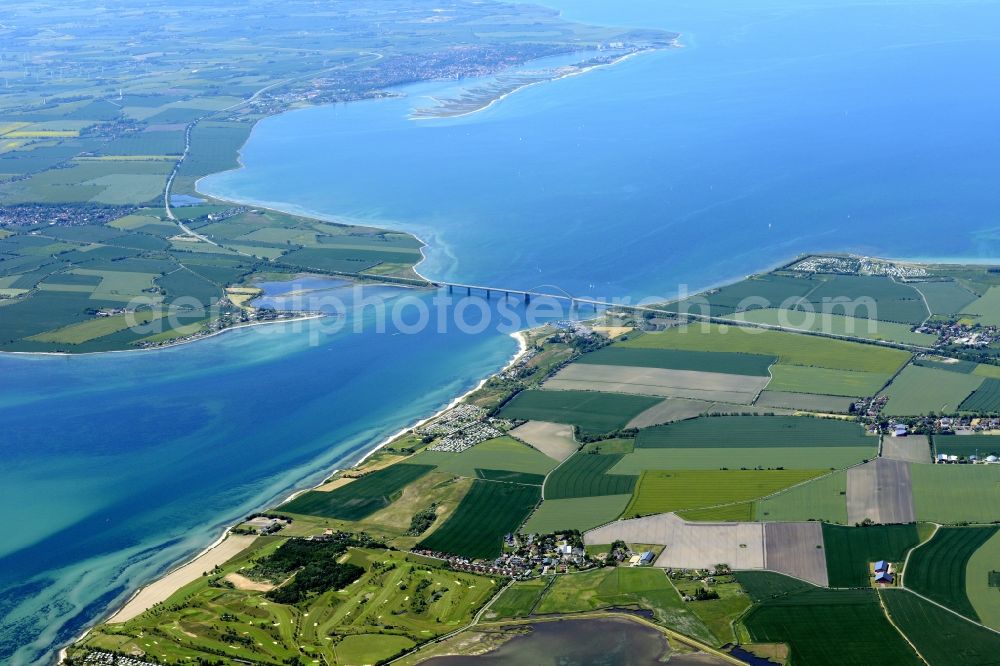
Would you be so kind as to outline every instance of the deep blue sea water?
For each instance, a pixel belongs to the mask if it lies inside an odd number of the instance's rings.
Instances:
[[[801,252],[847,250],[895,256],[996,256],[1000,237],[1000,159],[1000,47],[998,2],[950,1],[651,0],[612,2],[566,0],[568,17],[588,21],[660,27],[681,32],[682,48],[638,57],[617,66],[522,90],[482,113],[455,119],[410,121],[408,111],[456,87],[453,82],[414,85],[406,90],[408,97],[293,112],[261,122],[242,156],[247,168],[208,178],[201,187],[207,193],[281,205],[413,230],[431,242],[430,257],[420,270],[429,276],[524,287],[554,283],[580,296],[670,296],[683,283],[695,289],[769,267]]]
[[[406,89],[409,97],[293,112],[261,122],[243,153],[246,169],[208,178],[203,192],[415,231],[431,243],[422,273],[509,287],[557,286],[578,295],[650,297],[703,287],[779,263],[802,251],[851,250],[895,256],[997,257],[1000,240],[1000,84],[1000,2],[902,0],[815,2],[760,0],[562,0],[569,19],[680,31],[683,48],[638,57],[614,67],[525,89],[480,114],[449,120],[410,121],[410,109],[475,82],[423,84]],[[503,363],[515,349],[512,339],[489,328],[473,336],[456,330],[373,334],[374,314],[345,314],[346,330],[330,331],[332,320],[245,330],[165,351],[72,358],[0,357],[0,500],[7,511],[0,547],[0,664],[39,662],[141,583],[215,539],[224,524],[310,481],[447,402]],[[312,293],[351,300],[354,295],[337,289]],[[395,302],[412,294],[376,289]]]

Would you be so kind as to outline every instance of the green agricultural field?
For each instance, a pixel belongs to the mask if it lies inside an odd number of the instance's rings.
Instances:
[[[847,413],[855,400],[848,397],[816,394],[794,393],[775,391],[769,389],[762,392],[754,404],[758,408],[764,408],[771,407],[781,409],[788,409],[822,413]]]
[[[702,621],[688,609],[662,569],[618,567],[557,576],[535,610],[536,614],[570,613],[596,610],[604,608],[638,608],[651,610],[658,623],[695,638],[715,645],[716,639]]]
[[[635,416],[658,403],[660,399],[642,396],[585,391],[558,391],[528,390],[520,393],[503,408],[500,414],[504,419],[535,420],[570,424],[578,427],[585,433],[600,434],[620,430]]]
[[[907,587],[977,622],[979,618],[967,593],[967,571],[969,562],[975,552],[994,537],[1000,528],[996,526],[983,527],[943,527],[937,530],[932,539],[913,552],[904,572],[904,580]]]
[[[935,454],[957,455],[961,458],[968,458],[972,455],[982,459],[990,455],[1000,455],[1000,437],[990,435],[980,436],[975,435],[967,436],[943,435],[937,434],[932,437]]]
[[[679,302],[668,305],[666,310],[688,312],[716,316],[726,316],[736,311],[754,308],[788,305],[799,300],[818,285],[820,281],[804,276],[793,276],[779,275],[771,273],[756,276],[704,293],[698,294]]]
[[[973,374],[989,378],[1000,379],[1000,366],[986,363],[979,363],[973,371]]]
[[[499,597],[491,604],[487,617],[491,619],[515,619],[529,616],[541,598],[552,579],[539,577],[528,580],[514,582],[510,587],[503,591]]]
[[[738,642],[734,623],[751,605],[751,600],[732,576],[721,576],[708,587],[719,595],[719,599],[714,599],[689,602],[687,607],[705,624],[716,638],[715,647]],[[693,596],[705,586],[702,582],[678,577],[671,580],[681,595],[689,594]]]
[[[996,413],[1000,412],[1000,379],[992,378],[985,378],[979,387],[960,404],[959,409],[963,411],[967,411],[979,413]]]
[[[486,559],[496,557],[501,551],[502,540],[505,535],[514,532],[537,505],[541,497],[540,488],[536,486],[476,480],[469,492],[446,522],[417,546],[433,551],[459,555],[473,559]]]
[[[851,527],[823,524],[823,535],[828,577],[830,587],[868,587],[870,583],[870,564],[880,560],[892,562],[901,567],[908,551],[921,543],[916,524],[894,525],[876,525],[860,527]]]
[[[997,573],[1000,569],[1000,531],[998,531],[969,557],[966,573],[966,592],[976,614],[982,623],[1000,632],[1000,577]]]
[[[915,366],[933,368],[966,374],[973,373],[977,368],[979,364],[971,361],[958,360],[942,357],[939,359],[931,357],[926,357],[922,358],[915,358],[911,364]]]
[[[162,276],[152,273],[111,270],[95,270],[87,268],[81,268],[73,270],[74,274],[100,277],[101,281],[91,294],[91,298],[127,302],[134,298],[149,294],[145,291],[154,286],[152,281]]]
[[[632,496],[627,494],[559,499],[545,499],[524,525],[522,531],[528,533],[551,533],[562,530],[578,530],[582,532],[604,524],[616,519],[623,513]]]
[[[754,603],[758,603],[790,595],[799,592],[816,589],[816,586],[802,580],[774,572],[768,571],[739,571],[734,574],[736,579]]]
[[[765,601],[753,608],[742,618],[742,623],[754,643],[787,643],[791,651],[791,663],[812,666],[870,666],[874,664],[910,665],[917,666],[923,663],[884,615],[875,590],[838,590],[812,589]]]
[[[879,392],[891,377],[890,374],[783,365],[777,365],[772,370],[772,379],[768,385],[768,390],[796,393],[823,394],[856,398],[872,396]]]
[[[882,413],[890,416],[921,415],[933,412],[951,413],[957,411],[961,403],[985,381],[981,376],[910,365],[898,375],[884,392],[889,399]]]
[[[936,315],[952,315],[963,312],[969,304],[976,300],[977,296],[956,281],[945,281],[913,283],[913,287],[923,294],[932,313]]]
[[[626,517],[741,503],[770,495],[782,489],[795,485],[822,474],[821,470],[672,470],[668,471],[648,470],[643,473],[636,487],[632,501],[625,512]]]
[[[950,524],[965,522],[988,523],[995,521],[1000,515],[1000,465],[940,465],[910,464],[910,471],[914,506],[918,520]]]
[[[402,464],[393,465],[370,473],[345,485],[328,492],[320,491],[309,491],[278,508],[282,511],[292,513],[325,517],[354,521],[362,519],[389,505],[402,489],[433,469],[432,465]]]
[[[392,657],[400,651],[466,625],[498,588],[499,581],[446,568],[431,560],[415,557],[403,552],[369,548],[348,550],[347,563],[364,568],[361,578],[342,589],[320,592],[293,606],[267,599],[264,592],[227,587],[224,580],[234,574],[251,575],[254,565],[248,552],[181,589],[163,606],[123,624],[99,625],[74,649],[117,650],[153,656],[166,663],[222,660],[226,664],[244,663],[248,645],[253,646],[255,658],[274,665],[302,659],[338,666],[376,662]],[[256,549],[254,557],[271,551],[283,538]],[[234,626],[243,628],[236,634]]]
[[[857,424],[843,420],[792,416],[723,416],[719,417],[703,417],[640,430],[636,439],[636,448],[669,448],[673,449],[690,448],[698,449],[718,447],[737,448],[766,448],[843,447],[876,446],[876,439],[866,435],[864,429]]]
[[[669,329],[661,333],[651,333],[633,338],[620,344],[624,347],[728,352],[758,354],[778,357],[780,364],[812,366],[836,369],[883,373],[893,373],[909,359],[910,355],[904,351],[872,345],[803,334],[755,329],[735,326],[690,324]]]
[[[32,336],[26,339],[43,342],[78,344],[124,330],[132,326],[145,324],[166,315],[163,311],[136,312],[129,316],[121,316],[103,317],[89,321],[83,322]]]
[[[87,294],[43,291],[28,298],[3,306],[0,318],[0,347],[10,351],[12,344],[21,339],[83,321],[89,321],[94,317],[86,311],[92,308],[111,308],[120,307],[120,302],[93,300]]]
[[[962,309],[962,314],[973,317],[975,322],[985,326],[990,325],[996,325],[1000,324],[1000,287],[992,286],[982,296]]]
[[[773,356],[734,353],[689,351],[665,349],[649,349],[612,345],[582,356],[576,363],[626,366],[686,370],[755,376],[767,376],[769,367],[778,359]]]
[[[846,473],[840,470],[790,489],[756,503],[755,512],[756,519],[762,521],[791,522],[814,520],[821,520],[833,523],[846,524],[848,519],[846,500]]]
[[[740,313],[734,317],[741,321],[781,326],[785,328],[829,334],[931,347],[938,340],[934,335],[914,332],[911,325],[880,320],[798,310],[769,308],[756,309]]]
[[[919,324],[930,316],[919,292],[910,285],[897,282],[890,278],[880,276],[836,275],[825,280],[813,291],[808,295],[808,300],[817,311],[853,315],[890,322],[900,322],[910,324]],[[846,307],[839,302],[846,298],[850,302]],[[873,307],[869,308],[866,299],[874,300]]]
[[[614,474],[639,474],[648,469],[736,469],[775,468],[782,467],[788,469],[841,469],[876,457],[874,439],[871,445],[864,447],[806,447],[798,448],[787,446],[765,447],[641,448],[626,456],[610,471]]]
[[[478,470],[503,470],[544,476],[559,463],[535,449],[509,437],[501,437],[480,443],[459,453],[436,451],[425,451],[411,458],[410,462],[417,464],[429,464],[451,473],[472,478],[485,478]]]
[[[913,644],[930,666],[981,666],[1000,663],[1000,635],[957,616],[903,589],[885,589],[881,594],[892,621]]]
[[[546,499],[560,499],[614,495],[631,494],[635,486],[637,477],[632,475],[610,474],[609,470],[622,459],[623,455],[609,455],[579,452],[567,459],[547,477],[543,494]]]

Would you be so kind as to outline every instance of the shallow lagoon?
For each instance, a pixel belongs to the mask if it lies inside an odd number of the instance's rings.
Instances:
[[[669,656],[669,664],[677,666],[709,666],[725,662],[705,654],[673,654],[665,636],[656,630],[625,618],[601,618],[540,622],[530,626],[530,632],[507,641],[497,649],[484,655],[437,657],[424,662],[428,666],[485,666],[496,665],[609,666],[650,666],[664,663]]]

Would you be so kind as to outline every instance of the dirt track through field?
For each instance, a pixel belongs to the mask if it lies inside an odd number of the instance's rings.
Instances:
[[[553,390],[589,390],[642,395],[685,398],[741,404],[750,404],[769,381],[769,377],[756,377],[709,372],[588,364],[569,364],[541,387]]]
[[[909,465],[903,461],[878,458],[863,465],[849,469],[847,473],[847,506],[849,523],[859,523],[867,518],[877,523],[889,524],[916,522]]]

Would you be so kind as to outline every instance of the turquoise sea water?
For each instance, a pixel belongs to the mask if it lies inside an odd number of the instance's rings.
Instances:
[[[482,113],[450,120],[411,121],[409,110],[471,83],[429,83],[407,88],[407,98],[299,111],[262,122],[244,151],[245,169],[207,179],[204,192],[413,230],[430,242],[424,274],[511,287],[558,286],[579,295],[648,297],[673,294],[684,284],[699,288],[771,266],[803,251],[851,250],[898,256],[996,257],[1000,238],[998,38],[1000,3],[895,1],[807,2],[681,0],[564,1],[570,19],[679,30],[683,48],[640,56],[614,67],[522,90]],[[372,334],[376,322],[366,312],[364,333],[328,331],[327,323],[289,324],[237,332],[165,351],[76,358],[0,357],[0,498],[6,511],[0,550],[0,664],[40,662],[137,585],[211,542],[224,524],[300,486],[452,399],[503,363],[515,348],[512,339],[489,328],[472,335],[457,330]]]
[[[342,317],[245,329],[184,346],[151,352],[56,358],[0,356],[0,506],[4,507],[4,535],[0,542],[0,663],[23,664],[40,662],[141,584],[212,542],[224,526],[299,487],[321,481],[324,472],[358,458],[375,443],[440,408],[502,365],[517,348],[514,339],[491,330],[471,335],[452,325],[413,333],[420,312],[417,302],[431,306],[434,295],[389,288],[365,288],[361,299],[387,298],[391,313],[381,334],[375,307],[354,311],[358,295],[344,287],[309,292],[308,303],[342,301],[349,309]],[[269,304],[292,300],[300,308],[304,300],[274,295]],[[472,306],[464,320],[476,325],[479,311]],[[314,279],[299,286],[315,290],[319,286]],[[393,310],[405,298],[409,306]]]

